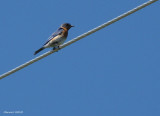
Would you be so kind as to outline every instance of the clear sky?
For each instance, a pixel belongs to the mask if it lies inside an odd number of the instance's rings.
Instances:
[[[0,116],[9,116],[13,115],[22,116],[160,116],[160,30],[159,1],[117,22],[69,46],[5,78],[0,81]],[[147,1],[148,0],[78,0],[80,1],[72,0],[0,0],[0,47],[0,74],[4,73],[36,57],[32,54],[43,45],[51,34],[63,23],[68,22],[76,26],[69,31],[69,35],[67,41],[72,39],[97,26],[104,23],[129,10]],[[7,114],[4,112],[11,112],[22,111],[24,113]],[[37,56],[51,50],[47,49],[37,55]]]

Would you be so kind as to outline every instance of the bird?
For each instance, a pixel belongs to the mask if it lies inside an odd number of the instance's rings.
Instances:
[[[48,40],[41,48],[34,52],[34,56],[35,55],[46,48],[50,48],[53,47],[53,50],[56,49],[57,46],[59,48],[60,45],[64,43],[67,38],[69,29],[72,27],[75,27],[69,23],[65,23],[61,25],[57,30],[58,31],[56,31],[50,36]]]

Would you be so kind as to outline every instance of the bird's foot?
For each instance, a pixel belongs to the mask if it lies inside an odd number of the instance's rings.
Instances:
[[[56,51],[57,53],[60,48],[59,46],[57,47],[53,47],[53,50],[58,50]]]
[[[52,50],[55,50],[57,48],[55,47],[54,46]]]

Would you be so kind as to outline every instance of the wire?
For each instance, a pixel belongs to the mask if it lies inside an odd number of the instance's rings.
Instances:
[[[59,50],[60,49],[61,49],[81,39],[101,29],[121,19],[141,9],[159,0],[149,0],[149,1],[142,4],[143,5],[138,6],[135,8],[115,18],[95,28],[75,38],[67,42],[60,46],[60,48],[55,50],[52,50],[41,55],[21,65],[1,75],[0,74],[0,79],[1,79],[12,74],[12,73],[16,72],[29,65],[30,65],[35,62],[38,61],[43,58]]]

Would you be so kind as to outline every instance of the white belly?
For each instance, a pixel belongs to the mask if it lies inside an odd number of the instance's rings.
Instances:
[[[67,38],[61,37],[60,35],[56,37],[48,42],[44,47],[47,48],[52,47],[56,47],[64,43],[66,39]]]

